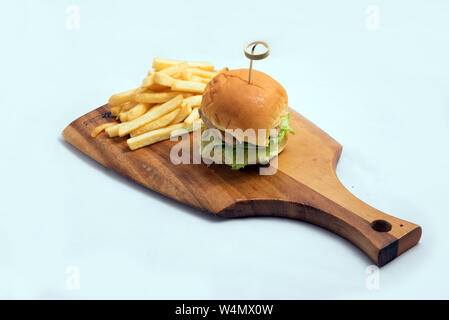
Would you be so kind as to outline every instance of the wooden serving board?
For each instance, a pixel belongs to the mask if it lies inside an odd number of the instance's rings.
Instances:
[[[255,166],[236,171],[225,165],[186,164],[174,165],[170,160],[170,148],[177,142],[165,141],[134,151],[128,149],[125,138],[110,138],[104,133],[95,138],[90,137],[91,130],[101,123],[112,121],[107,104],[77,119],[64,129],[63,135],[66,140],[84,153],[109,168],[159,193],[194,207],[222,217],[277,216],[303,220],[328,229],[349,240],[362,250],[379,266],[384,265],[418,243],[421,236],[421,227],[417,225],[386,214],[366,204],[353,195],[344,187],[336,176],[335,169],[343,147],[312,123],[294,111],[290,109],[290,125],[296,131],[296,135],[289,135],[289,142],[286,148],[278,158],[278,171],[273,175],[259,175],[259,170]]]

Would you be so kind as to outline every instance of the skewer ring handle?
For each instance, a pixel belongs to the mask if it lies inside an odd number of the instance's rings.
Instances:
[[[265,42],[263,41],[254,41],[244,46],[244,53],[247,58],[251,60],[261,60],[267,57],[270,53],[269,45]],[[259,54],[254,54],[254,49],[256,45],[258,45],[259,44],[263,45],[266,49],[266,51]],[[250,54],[247,50],[247,49],[252,46],[253,46],[252,52]]]

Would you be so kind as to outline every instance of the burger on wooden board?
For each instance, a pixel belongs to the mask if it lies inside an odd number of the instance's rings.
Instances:
[[[286,91],[279,83],[267,74],[253,69],[250,83],[248,83],[249,69],[237,69],[220,73],[209,82],[203,94],[202,102],[199,113],[206,127],[220,130],[224,138],[226,133],[232,136],[231,142],[227,139],[223,138],[221,146],[223,158],[221,163],[226,163],[236,170],[243,168],[250,164],[265,164],[278,155],[286,146],[288,139],[288,132],[295,134],[289,125],[288,98]],[[237,152],[233,152],[232,161],[225,161],[225,147],[235,149],[244,148],[244,157],[236,157]],[[207,145],[214,142],[212,138],[210,141],[202,141],[202,151],[210,150]],[[213,151],[208,154],[202,153],[203,158],[213,159]],[[248,157],[249,151],[255,151],[256,157]],[[244,134],[253,128],[255,134]]]

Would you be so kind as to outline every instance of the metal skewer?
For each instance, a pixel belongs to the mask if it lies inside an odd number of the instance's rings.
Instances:
[[[244,53],[247,58],[250,59],[249,75],[248,80],[248,84],[250,84],[251,80],[252,72],[253,60],[261,60],[265,58],[269,55],[270,51],[269,47],[267,43],[263,41],[254,41],[244,46]],[[266,49],[266,51],[262,53],[258,54],[254,54],[255,48],[258,44],[259,44],[263,45]],[[250,53],[246,50],[251,46],[252,46],[251,53]]]

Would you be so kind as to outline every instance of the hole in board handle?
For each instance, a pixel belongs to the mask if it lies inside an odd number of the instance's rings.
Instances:
[[[384,220],[376,220],[371,223],[371,227],[376,231],[379,232],[388,232],[392,229],[392,225],[388,222]]]

